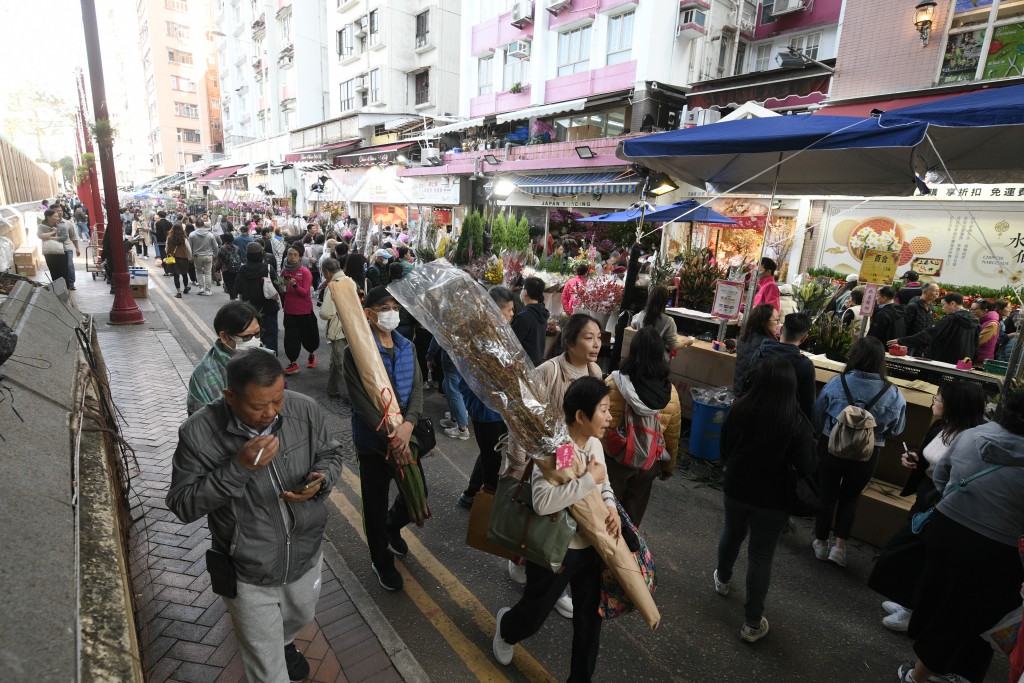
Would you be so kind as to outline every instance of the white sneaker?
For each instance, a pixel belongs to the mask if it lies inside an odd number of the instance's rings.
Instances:
[[[892,601],[883,601],[882,606],[883,610],[887,612],[887,614],[892,614],[900,610],[904,609],[902,605],[896,602]]]
[[[845,548],[841,548],[837,546],[833,546],[827,556],[827,560],[845,568],[847,565],[847,553]]]
[[[453,420],[446,418],[444,418],[439,421],[440,426],[445,429],[456,427],[457,429],[457,423]]]
[[[525,566],[517,564],[510,560],[508,562],[508,572],[512,580],[519,585],[525,585],[527,581]]]
[[[444,434],[452,438],[463,440],[468,440],[470,437],[470,432],[468,427],[461,427],[455,426],[443,430]]]
[[[492,643],[492,650],[496,660],[501,664],[506,666],[510,664],[514,656],[514,645],[509,645],[502,639],[500,631],[500,623],[503,616],[511,609],[507,607],[502,607],[497,613],[495,619],[496,620],[495,633]]]
[[[740,636],[745,642],[753,643],[766,636],[769,630],[769,624],[766,618],[762,617],[758,628],[751,627],[744,623],[741,628]]]
[[[827,561],[829,558],[829,545],[827,540],[823,541],[815,539],[812,544],[812,548],[817,559],[823,561]]]
[[[882,622],[885,627],[894,632],[906,632],[913,613],[912,610],[901,607],[900,609],[883,618]]]
[[[573,619],[573,605],[571,597],[567,593],[563,593],[555,603],[555,610],[563,617],[569,619]]]
[[[730,582],[723,582],[719,580],[717,568],[713,573],[715,589],[718,594],[724,597],[729,595],[731,589]]]

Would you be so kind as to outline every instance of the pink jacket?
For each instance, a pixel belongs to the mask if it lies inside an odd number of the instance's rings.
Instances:
[[[577,302],[577,289],[585,280],[579,276],[575,276],[568,281],[563,290],[561,298],[563,309],[567,314],[572,315]]]
[[[285,269],[281,272],[282,277],[292,277],[298,282],[294,286],[289,284],[286,288],[283,303],[283,309],[285,314],[301,315],[306,314],[312,314],[313,308],[310,292],[312,280],[311,272],[302,265],[294,270]]]
[[[781,313],[781,301],[779,287],[775,282],[774,277],[769,275],[761,279],[758,283],[758,288],[753,301],[753,306],[757,306],[763,304],[771,304],[777,311]]]
[[[989,311],[980,319],[981,331],[981,338],[985,338],[989,335],[985,341],[980,343],[976,352],[975,361],[980,363],[986,360],[994,359],[999,337],[999,329],[1000,315],[995,311]],[[986,333],[986,327],[994,324],[995,330],[989,329]]]

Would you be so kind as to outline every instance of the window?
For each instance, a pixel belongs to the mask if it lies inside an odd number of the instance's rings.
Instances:
[[[188,40],[190,37],[190,31],[188,27],[177,23],[168,21],[166,24],[167,36],[181,40]]]
[[[820,31],[815,33],[794,37],[790,39],[789,47],[790,47],[812,59],[817,59],[822,34]]]
[[[734,74],[737,75],[744,73],[746,70],[746,60],[748,43],[742,41],[738,41],[736,55],[736,65]]]
[[[1020,57],[1021,36],[1024,32],[1024,5],[1014,0],[957,0],[953,9],[953,17],[942,58],[938,80],[938,84],[1017,77],[1024,75],[1024,66]]]
[[[607,111],[553,119],[553,125],[555,132],[555,141],[579,140],[618,136],[624,134],[626,125],[626,109],[615,109]]]
[[[589,69],[590,44],[591,25],[587,25],[580,28],[559,34],[558,41],[558,76],[568,75],[585,71]]]
[[[429,45],[429,9],[417,15],[416,20],[415,47],[420,48]]]
[[[155,166],[162,166],[162,154],[160,153],[156,153],[152,158]]]
[[[177,139],[179,142],[196,143],[201,143],[200,130],[177,128]]]
[[[755,71],[763,71],[769,69],[771,62],[772,43],[758,44],[755,49],[753,69]]]
[[[608,34],[608,65],[625,62],[631,60],[631,54],[634,20],[634,12],[609,17]]]
[[[355,79],[350,79],[340,84],[340,104],[342,112],[348,111],[354,109],[356,105],[355,94]]]
[[[509,54],[509,47],[506,47],[505,54],[504,76],[503,85],[506,90],[515,84],[523,84],[527,82],[529,77],[529,61]]]
[[[369,26],[368,30],[369,36],[369,42],[370,46],[379,44],[381,40],[380,21],[380,11],[376,9],[369,12]]]
[[[191,53],[179,51],[172,49],[168,49],[168,63],[187,64],[193,64],[193,57]]]
[[[354,34],[352,25],[348,25],[337,32],[337,52],[339,57],[343,59],[352,55],[354,50],[353,40]]]
[[[195,81],[182,77],[173,75],[170,77],[171,81],[171,85],[172,89],[190,92],[195,92],[197,89]]]
[[[761,12],[761,20],[760,22],[762,25],[775,22],[776,18],[772,13],[774,6],[775,0],[763,0]]]
[[[192,163],[195,163],[203,161],[203,155],[199,154],[192,154],[190,155],[189,155]]]
[[[380,69],[374,69],[369,72],[367,79],[368,85],[368,93],[369,103],[375,103],[380,102]]]
[[[165,0],[165,8],[181,12],[188,12],[188,0]]]
[[[281,126],[282,130],[291,130],[294,116],[294,111],[291,109],[282,109],[281,114]]]
[[[700,8],[687,8],[682,11],[680,15],[680,25],[691,24],[695,24],[702,27],[706,26],[706,11]]]
[[[414,101],[416,105],[425,104],[429,104],[429,71],[423,71],[415,74],[414,79],[414,91],[415,97]]]
[[[486,95],[493,93],[493,57],[486,57],[478,59],[478,95]]]
[[[279,20],[279,25],[280,31],[279,35],[282,43],[287,43],[291,42],[291,24],[292,14],[289,13]]]
[[[174,109],[175,115],[190,118],[199,118],[199,110],[198,105],[190,103],[174,102]]]

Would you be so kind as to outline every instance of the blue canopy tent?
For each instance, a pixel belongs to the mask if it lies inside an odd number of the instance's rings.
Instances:
[[[736,221],[705,206],[694,200],[688,200],[661,207],[655,207],[648,204],[641,204],[626,210],[587,218],[579,219],[578,222],[604,223],[618,223],[632,221],[658,223],[687,222],[691,223],[690,235],[688,244],[692,242],[692,223],[715,224],[721,226],[735,225]],[[639,225],[638,227],[638,241],[642,236]],[[664,240],[662,245],[664,249]]]

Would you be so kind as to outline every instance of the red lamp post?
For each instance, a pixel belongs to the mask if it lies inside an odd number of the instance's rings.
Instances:
[[[110,313],[110,324],[143,324],[145,320],[130,291],[124,246],[124,235],[118,196],[114,164],[112,136],[105,93],[97,21],[94,0],[81,0],[82,15],[97,131],[97,144],[103,180],[103,189],[109,225],[107,229],[112,230],[109,241],[115,297]]]

